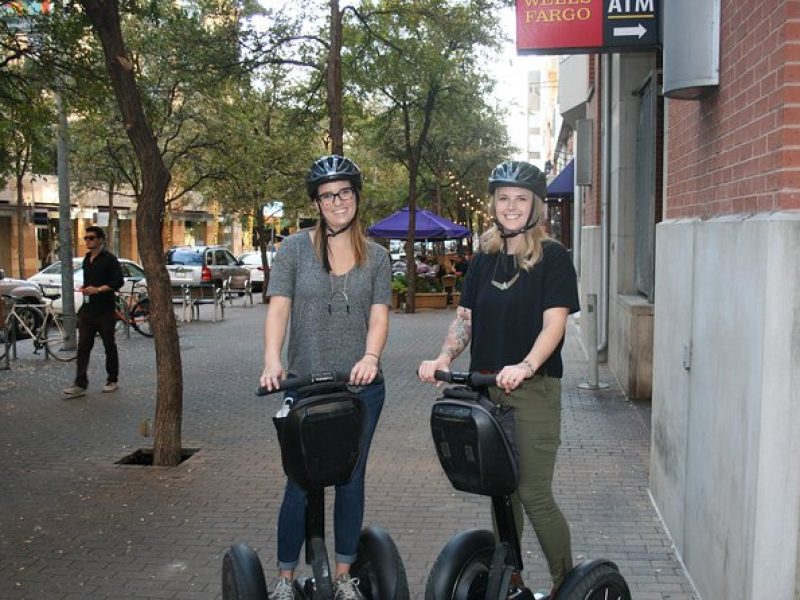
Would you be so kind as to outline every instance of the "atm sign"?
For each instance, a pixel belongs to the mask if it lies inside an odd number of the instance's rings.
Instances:
[[[645,46],[652,46],[658,43],[658,0],[516,0],[517,36],[517,49],[519,53],[566,54],[570,51],[618,51],[626,48],[641,49]]]

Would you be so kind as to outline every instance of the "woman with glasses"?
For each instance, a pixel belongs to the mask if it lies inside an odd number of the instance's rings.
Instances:
[[[367,406],[368,423],[363,452],[353,477],[347,484],[336,487],[334,510],[335,558],[336,563],[335,586],[337,599],[360,598],[356,580],[348,574],[355,559],[364,510],[364,474],[369,446],[382,409],[385,396],[384,383],[373,383],[380,369],[380,359],[388,334],[389,307],[391,303],[391,271],[389,255],[384,248],[366,239],[357,216],[362,185],[362,173],[350,159],[336,155],[322,157],[313,163],[306,180],[308,194],[319,210],[319,221],[313,229],[301,231],[284,239],[274,259],[268,285],[270,300],[265,326],[265,354],[261,385],[274,390],[287,375],[327,371],[349,372],[352,384],[362,387],[358,394]],[[291,584],[304,539],[305,491],[288,479],[278,522],[278,583],[271,599],[292,600]],[[281,353],[288,327],[288,365],[285,371],[281,361]]]
[[[562,349],[568,315],[579,310],[576,274],[565,247],[547,237],[541,226],[546,194],[546,179],[538,168],[526,162],[508,161],[496,166],[488,180],[494,224],[481,238],[481,251],[473,256],[465,278],[460,304],[439,356],[419,365],[420,380],[433,383],[435,370],[448,370],[452,361],[470,344],[470,370],[497,374],[497,386],[488,390],[493,401],[515,407],[516,437],[519,452],[519,487],[513,498],[517,528],[521,535],[523,507],[532,524],[549,565],[554,589],[558,587],[572,568],[571,544],[568,525],[553,497],[552,484],[556,455],[560,442]],[[521,576],[515,572],[511,584],[521,588]]]

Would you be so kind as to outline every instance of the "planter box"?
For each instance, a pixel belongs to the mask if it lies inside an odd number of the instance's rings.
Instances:
[[[400,309],[404,307],[406,300],[406,292],[399,292],[396,290],[392,290],[392,308],[396,309]]]
[[[447,293],[443,292],[435,292],[431,293],[417,293],[414,295],[415,309],[426,308],[439,308],[443,309],[447,308]]]

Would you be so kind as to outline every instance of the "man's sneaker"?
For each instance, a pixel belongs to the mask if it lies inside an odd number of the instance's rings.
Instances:
[[[270,600],[294,600],[294,594],[291,582],[288,578],[279,577],[275,589],[271,595],[270,593]]]
[[[86,393],[86,388],[76,385],[70,387],[63,390],[63,394],[68,397],[74,398],[84,396]]]
[[[117,382],[107,382],[102,389],[102,392],[107,393],[109,393],[117,391],[119,386]]]
[[[364,597],[358,588],[359,578],[350,578],[349,574],[342,574],[334,581],[334,600],[364,600]]]

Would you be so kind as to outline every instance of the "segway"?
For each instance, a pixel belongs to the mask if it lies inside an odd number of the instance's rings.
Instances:
[[[350,480],[361,454],[367,421],[366,407],[359,397],[348,388],[349,373],[324,372],[284,380],[278,390],[259,388],[257,396],[293,390],[299,400],[293,401],[287,398],[284,408],[274,419],[279,438],[284,473],[307,493],[306,510],[305,556],[314,576],[293,581],[292,586],[296,600],[333,600],[334,589],[324,537],[325,527],[324,488],[342,484]],[[367,600],[408,600],[409,596],[406,574],[398,551],[391,537],[380,527],[368,526],[360,534],[356,561],[351,568],[351,575],[359,580],[358,588]],[[223,558],[222,585],[224,600],[268,600],[269,594],[261,563],[255,551],[245,543],[231,546]]]
[[[491,497],[497,532],[475,529],[462,532],[454,536],[441,551],[428,577],[425,595],[426,600],[618,600],[631,600],[627,584],[614,563],[604,559],[584,561],[571,570],[553,598],[546,592],[534,592],[526,587],[512,585],[512,572],[521,573],[523,568],[519,537],[515,526],[511,498],[518,485],[518,463],[513,432],[513,409],[494,404],[482,391],[486,386],[496,385],[495,375],[437,371],[434,378],[457,386],[445,388],[443,396],[432,407],[431,428],[438,458],[451,484],[458,490]]]

